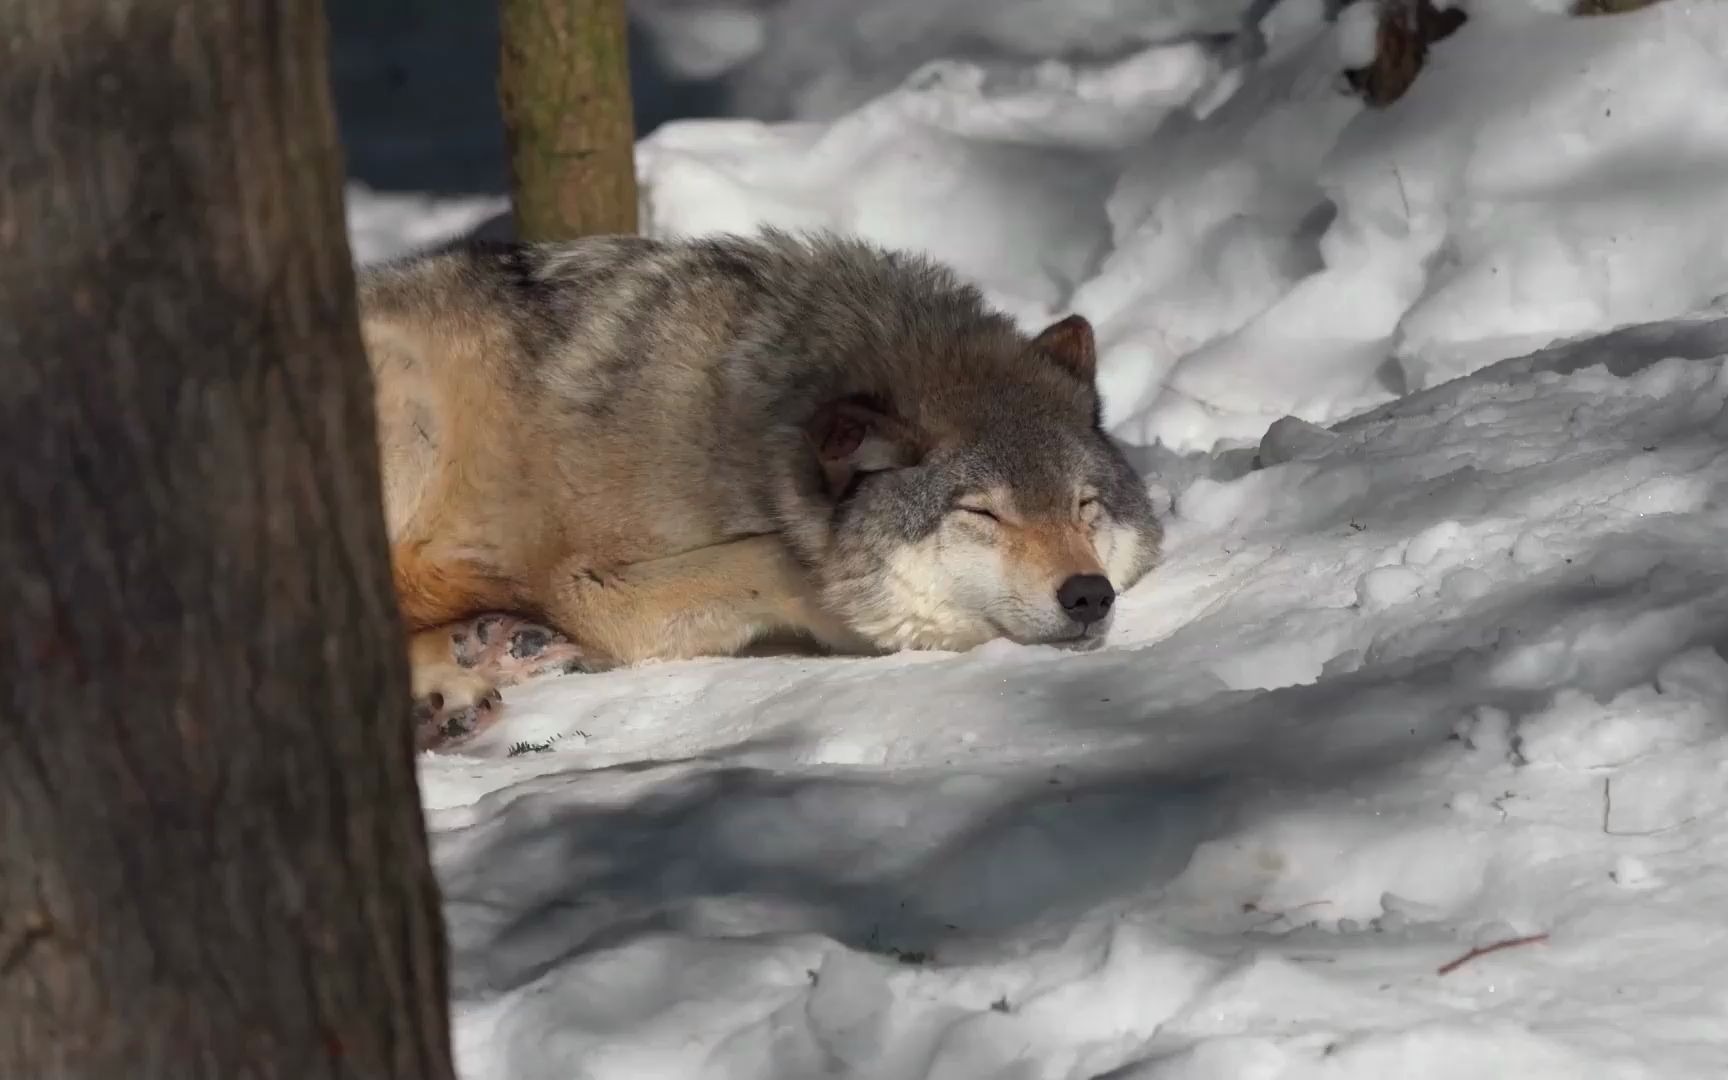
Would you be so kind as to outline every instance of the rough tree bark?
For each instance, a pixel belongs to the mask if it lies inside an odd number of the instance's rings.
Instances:
[[[0,517],[0,644],[8,703],[0,719],[0,1078],[450,1078],[444,941],[413,771],[405,663],[390,587],[367,371],[359,344],[319,0],[64,0],[0,5]]]
[[[525,239],[564,239],[588,234],[637,231],[637,192],[634,168],[634,122],[628,68],[626,12],[623,0],[501,0],[501,44],[499,88],[511,170],[513,208],[518,235]]]

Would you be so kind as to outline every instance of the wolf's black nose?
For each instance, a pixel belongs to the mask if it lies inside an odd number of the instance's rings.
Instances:
[[[1109,613],[1115,598],[1113,586],[1105,576],[1097,574],[1081,574],[1069,577],[1057,590],[1057,599],[1067,614],[1076,621],[1084,625],[1092,624],[1102,619]]]

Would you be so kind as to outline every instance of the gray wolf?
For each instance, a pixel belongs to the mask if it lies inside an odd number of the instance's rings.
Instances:
[[[1074,315],[1031,337],[940,264],[844,237],[766,233],[672,242],[620,235],[541,245],[470,242],[367,268],[360,275],[361,326],[374,381],[394,584],[409,636],[415,693],[438,731],[466,729],[497,697],[490,680],[452,649],[452,625],[486,611],[509,611],[540,620],[569,640],[589,671],[655,659],[731,655],[762,639],[792,637],[833,653],[967,649],[994,638],[1088,648],[1105,639],[1116,595],[1154,567],[1162,534],[1142,482],[1101,428],[1092,328]]]

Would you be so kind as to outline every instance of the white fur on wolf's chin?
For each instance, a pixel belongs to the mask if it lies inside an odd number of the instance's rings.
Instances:
[[[845,611],[846,619],[856,631],[886,650],[917,649],[964,651],[1003,635],[995,625],[953,600],[953,578],[943,569],[939,546],[934,537],[895,552],[889,559],[866,604]]]
[[[1057,607],[1054,591],[1033,597],[1017,595],[1000,556],[979,557],[976,547],[962,552],[942,542],[942,532],[896,551],[888,560],[879,585],[867,603],[844,611],[851,628],[886,650],[917,649],[962,652],[999,638],[1086,652],[1102,646],[1114,621],[1113,613],[1082,635],[1073,636],[1073,622]],[[1128,586],[1139,567],[1142,546],[1135,530],[1112,522],[1099,530],[1094,546],[1108,578],[1118,593]]]

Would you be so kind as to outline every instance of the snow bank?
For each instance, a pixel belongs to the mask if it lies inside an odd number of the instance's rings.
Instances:
[[[1252,440],[1283,414],[1323,423],[1563,337],[1684,313],[1728,291],[1728,248],[1709,224],[1728,215],[1728,8],[1673,2],[1615,18],[1571,19],[1512,4],[1474,4],[1466,27],[1436,47],[1415,87],[1390,109],[1366,110],[1341,87],[1340,72],[1361,53],[1359,20],[1325,24],[1317,1],[1285,0],[1268,19],[1269,54],[1252,68],[1225,70],[1201,43],[1150,45],[1114,61],[941,61],[832,121],[770,126],[748,121],[671,123],[644,141],[639,156],[652,229],[664,233],[751,229],[759,223],[835,226],[949,259],[1030,324],[1060,309],[1080,310],[1100,326],[1110,422],[1124,439],[1188,450]]]
[[[345,197],[349,241],[355,263],[363,265],[428,248],[481,230],[490,222],[509,211],[507,196],[476,196],[442,197],[415,193],[376,192],[361,182],[350,180],[346,186]]]
[[[1055,64],[997,77],[974,65],[948,61],[927,67],[905,86],[830,124],[767,125],[750,120],[669,124],[641,143],[637,156],[649,232],[694,235],[726,231],[751,232],[764,223],[789,228],[830,228],[864,235],[885,244],[930,252],[982,285],[998,303],[1031,323],[1045,318],[1095,272],[1111,241],[1105,203],[1115,176],[1113,150],[1129,131],[1146,136],[1166,113],[1191,97],[1209,76],[1211,63],[1202,48],[1193,44],[1164,47],[1095,69]]]
[[[963,59],[1024,64],[1054,57],[1114,58],[1151,43],[1234,31],[1250,0],[870,0],[631,0],[631,12],[647,29],[663,63],[687,77],[711,78],[730,72],[734,107],[741,114],[767,119],[833,119],[884,93],[930,60]]]

